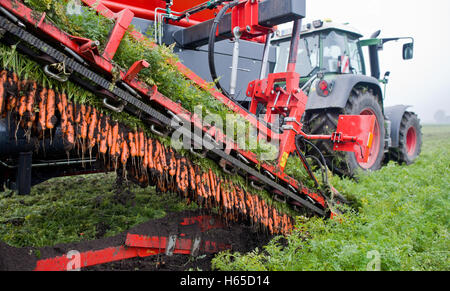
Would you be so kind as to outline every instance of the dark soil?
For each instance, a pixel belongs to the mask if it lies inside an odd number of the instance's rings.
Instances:
[[[161,219],[146,222],[116,236],[89,241],[85,241],[77,243],[61,244],[49,247],[37,248],[14,248],[0,242],[0,270],[34,270],[37,260],[61,256],[72,250],[76,250],[80,252],[97,250],[124,245],[127,233],[151,236],[163,236],[178,235],[183,234],[183,238],[193,238],[200,235],[203,241],[207,240],[230,245],[233,251],[247,252],[267,244],[270,238],[266,235],[254,232],[251,227],[241,224],[228,225],[220,229],[212,229],[202,233],[199,224],[184,226],[180,224],[184,218],[209,214],[204,211],[186,211],[177,213],[172,213]],[[88,271],[117,270],[131,271],[136,270],[154,271],[159,270],[200,270],[207,271],[211,270],[211,259],[215,256],[211,254],[200,254],[196,258],[186,255],[176,255],[170,256],[160,255],[143,258],[136,258],[94,266],[83,269]],[[100,222],[97,226],[97,237],[102,237],[106,232],[109,226]]]

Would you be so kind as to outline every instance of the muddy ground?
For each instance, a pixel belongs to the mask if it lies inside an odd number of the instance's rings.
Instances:
[[[78,243],[64,244],[40,248],[14,248],[0,242],[0,270],[13,271],[28,271],[34,269],[38,260],[61,256],[72,250],[82,251],[97,250],[124,245],[127,233],[151,236],[166,236],[184,234],[183,238],[193,238],[200,235],[203,241],[207,240],[230,245],[233,251],[247,252],[267,244],[270,239],[267,235],[254,232],[251,226],[240,224],[230,224],[220,229],[212,229],[202,233],[200,225],[196,224],[188,226],[184,226],[180,224],[185,217],[196,217],[200,215],[209,215],[204,211],[183,211],[185,212],[172,213],[163,218],[146,222],[118,235],[112,237],[102,238],[102,232],[98,234],[99,239],[91,241],[83,241]],[[155,271],[159,270],[168,271],[200,270],[205,271],[211,270],[211,259],[215,256],[211,254],[200,254],[196,258],[186,255],[175,255],[171,256],[159,255],[143,258],[135,258],[84,268],[81,270],[92,271]],[[109,226],[105,225],[105,229]]]

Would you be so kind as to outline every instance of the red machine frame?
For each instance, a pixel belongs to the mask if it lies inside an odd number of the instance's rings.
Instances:
[[[163,254],[171,255],[176,254],[188,255],[211,254],[229,249],[233,246],[225,243],[207,240],[203,240],[199,237],[195,238],[183,238],[187,235],[183,233],[172,236],[148,236],[141,234],[128,233],[125,241],[123,245],[115,246],[110,246],[106,248],[92,251],[80,252],[79,257],[80,269],[112,262],[134,258],[138,257],[143,258]],[[68,271],[73,269],[76,264],[72,264],[74,257],[68,257],[66,253],[60,256],[39,260],[36,264],[34,271]],[[201,233],[205,232],[209,230],[223,228],[224,226],[219,220],[209,216],[185,217],[179,225],[186,226],[198,225]]]
[[[261,134],[266,134],[268,138],[280,140],[280,155],[276,166],[260,162],[254,153],[240,149],[222,133],[214,127],[205,127],[197,116],[186,110],[182,106],[159,93],[156,86],[150,87],[137,79],[138,72],[149,64],[142,60],[137,62],[126,72],[120,71],[121,80],[142,95],[148,96],[149,100],[160,105],[186,120],[201,128],[217,140],[255,164],[259,164],[262,170],[270,173],[278,179],[283,181],[297,191],[311,198],[322,207],[326,207],[325,199],[322,195],[312,192],[297,181],[284,173],[287,159],[295,150],[295,136],[299,134],[308,139],[318,139],[331,140],[338,145],[336,149],[354,150],[362,146],[364,152],[371,147],[370,134],[363,130],[370,129],[373,118],[369,116],[355,116],[351,118],[358,123],[368,125],[354,130],[352,125],[346,123],[347,118],[341,119],[339,129],[343,131],[331,135],[310,136],[302,132],[301,118],[305,111],[307,97],[299,88],[300,75],[295,72],[295,62],[290,62],[287,72],[269,75],[267,79],[255,81],[249,84],[248,95],[253,98],[250,113],[255,113],[255,103],[260,102],[266,103],[269,109],[265,122],[271,122],[271,113],[278,113],[290,118],[287,122],[291,125],[285,128],[283,134],[277,134],[258,121],[256,117],[240,107],[217,90],[208,88],[207,82],[202,79],[181,63],[170,60],[185,76],[210,93],[234,112],[242,116],[258,129]],[[97,49],[97,44],[91,40],[70,36],[45,20],[45,13],[37,17],[36,13],[20,2],[13,0],[0,0],[1,5],[22,20],[32,25],[46,35],[81,57],[83,62],[87,61],[108,74],[112,74],[113,68],[111,61],[134,15],[128,8],[115,14],[104,5],[94,0],[82,0],[85,4],[94,8],[101,14],[107,18],[114,19],[116,23],[112,31],[104,52],[101,56]],[[258,25],[257,14],[258,1],[242,0],[240,4],[233,8],[233,24],[241,28],[247,39],[264,37],[274,28],[265,28]],[[277,82],[286,82],[286,89],[279,88],[272,89]],[[143,39],[142,34],[133,31],[133,36],[137,39]]]

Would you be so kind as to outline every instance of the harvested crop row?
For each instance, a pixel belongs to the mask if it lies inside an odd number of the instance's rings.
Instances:
[[[107,169],[123,169],[129,179],[143,186],[155,186],[162,192],[174,192],[189,202],[195,202],[206,209],[217,209],[224,219],[229,222],[250,221],[257,229],[273,234],[287,234],[293,227],[293,218],[281,213],[258,196],[250,193],[230,180],[219,176],[211,170],[206,171],[161,142],[150,137],[141,129],[133,130],[97,110],[92,106],[72,102],[66,95],[49,88],[44,88],[31,81],[21,80],[12,71],[0,70],[1,116],[7,115],[26,131],[28,136],[43,138],[46,131],[50,132],[60,125],[66,151],[97,153],[102,158]]]

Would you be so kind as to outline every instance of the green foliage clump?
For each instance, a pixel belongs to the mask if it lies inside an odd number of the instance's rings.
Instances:
[[[220,254],[213,259],[213,267],[222,270],[356,270],[362,271],[375,269],[386,270],[450,270],[449,252],[450,248],[449,232],[450,222],[450,127],[424,127],[425,141],[423,153],[416,163],[410,166],[399,165],[392,163],[378,172],[361,175],[358,182],[334,177],[332,182],[346,193],[351,193],[360,201],[360,208],[346,213],[337,219],[324,221],[320,219],[298,220],[296,230],[284,240],[280,238],[275,239],[261,251],[255,251],[248,254],[225,252]]]
[[[100,236],[111,237],[149,220],[163,218],[169,212],[198,209],[194,203],[188,206],[175,194],[166,194],[156,193],[155,188],[145,189],[132,185],[127,186],[122,194],[118,198],[114,185],[116,174],[98,174],[82,176],[57,178],[47,181],[32,188],[31,196],[20,196],[9,191],[0,193],[0,240],[12,246],[19,247],[35,247],[52,246],[56,244],[93,240],[99,237],[99,232],[106,231]],[[124,195],[129,198],[124,200]]]

